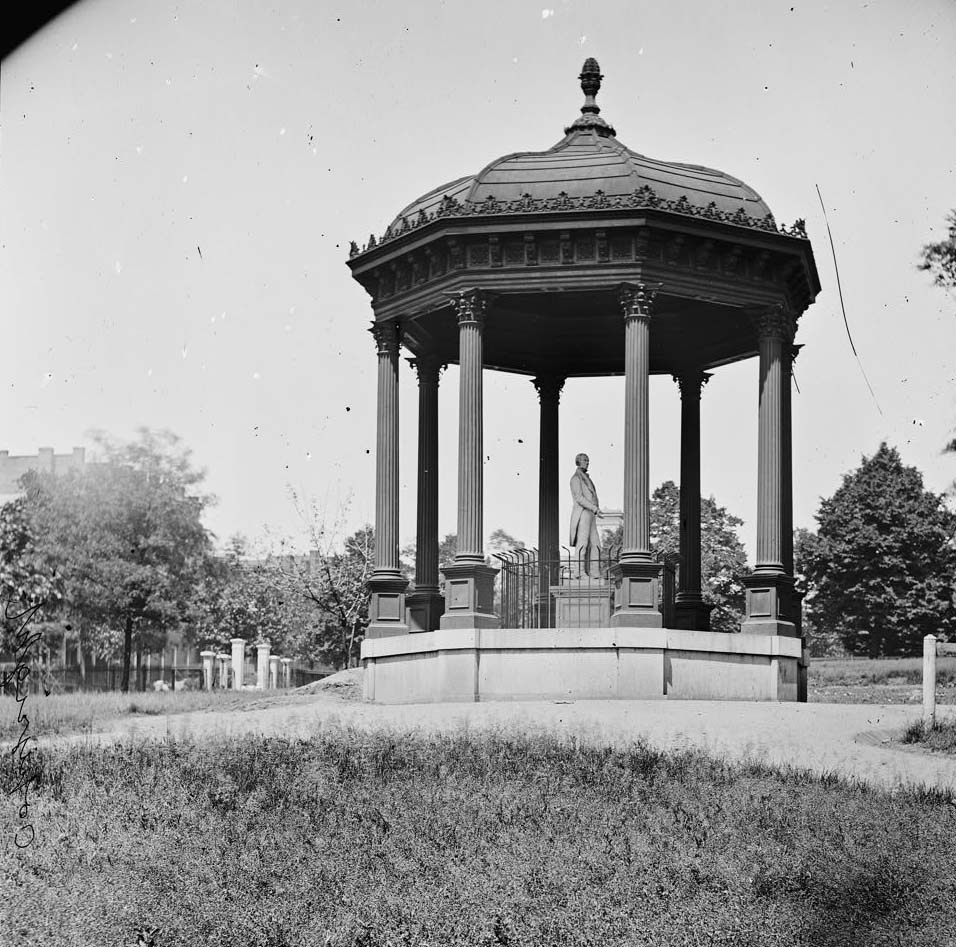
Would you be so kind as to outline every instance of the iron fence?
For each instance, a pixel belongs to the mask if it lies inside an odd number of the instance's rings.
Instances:
[[[558,559],[542,559],[536,549],[520,549],[494,554],[501,566],[496,594],[496,608],[503,628],[559,628],[607,627],[613,610],[614,585],[609,572],[620,556],[620,546],[594,553],[589,563],[583,562],[573,550],[564,546]],[[663,556],[659,603],[664,626],[672,626],[675,594],[675,556]]]

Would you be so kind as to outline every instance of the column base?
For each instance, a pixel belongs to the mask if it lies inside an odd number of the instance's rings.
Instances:
[[[715,606],[706,602],[698,595],[689,595],[685,593],[678,593],[677,599],[674,606],[674,624],[677,629],[707,631],[711,630],[710,621],[711,612]]]
[[[745,617],[740,629],[744,633],[799,637],[799,627],[794,618],[794,579],[784,573],[762,573],[756,572],[742,578],[742,582],[746,589],[746,602]]]
[[[441,616],[445,609],[445,598],[436,588],[422,587],[406,595],[406,623],[411,633],[420,632],[430,632],[438,629]]]
[[[610,627],[663,627],[663,618],[659,608],[659,592],[662,563],[652,560],[622,560],[610,567],[609,576],[614,585],[614,611],[610,618]]]
[[[482,562],[456,561],[441,569],[445,582],[445,610],[440,619],[440,629],[483,628],[500,628],[500,618],[494,611],[494,580],[498,570]]]
[[[367,581],[367,587],[371,594],[369,610],[369,624],[365,634],[366,638],[379,638],[407,634],[409,630],[406,620],[405,590],[409,582],[399,573],[374,573]]]

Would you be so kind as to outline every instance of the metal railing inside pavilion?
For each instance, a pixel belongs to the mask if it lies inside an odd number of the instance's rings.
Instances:
[[[563,547],[559,559],[541,560],[537,549],[519,549],[493,554],[500,567],[496,592],[496,610],[500,616],[502,628],[570,628],[607,627],[613,610],[614,585],[610,575],[611,568],[618,560],[621,551],[618,546],[602,550],[593,556],[586,569],[574,550]],[[676,556],[666,555],[658,558],[662,565],[659,601],[664,627],[672,627],[675,595]]]

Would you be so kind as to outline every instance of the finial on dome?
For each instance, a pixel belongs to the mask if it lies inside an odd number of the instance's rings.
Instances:
[[[593,129],[597,134],[606,137],[613,137],[616,133],[612,126],[599,116],[600,109],[595,100],[596,95],[600,89],[603,76],[600,71],[600,67],[596,59],[589,57],[584,62],[580,76],[581,88],[585,95],[585,101],[581,109],[582,115],[564,130],[566,134],[579,130]]]

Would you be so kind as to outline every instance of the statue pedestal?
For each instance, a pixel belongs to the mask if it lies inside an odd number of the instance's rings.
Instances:
[[[612,588],[605,579],[596,579],[584,577],[566,579],[562,584],[549,587],[554,600],[555,614],[555,627],[559,629],[608,627],[610,623]]]

